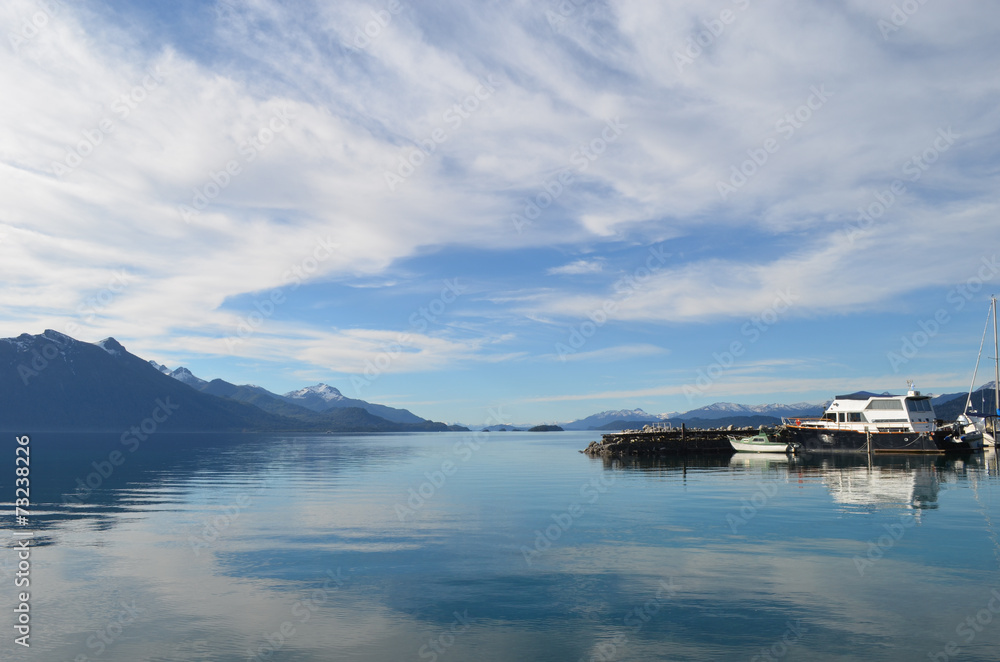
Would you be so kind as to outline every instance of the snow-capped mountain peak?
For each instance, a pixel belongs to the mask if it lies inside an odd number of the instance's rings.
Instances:
[[[116,340],[112,337],[109,337],[94,343],[113,356],[118,356],[124,351],[124,347]],[[62,334],[58,334],[59,336],[66,337]],[[46,335],[50,332],[46,331]]]
[[[168,367],[162,364],[158,364],[155,360],[150,360],[149,362],[151,366],[158,370],[160,372],[165,374],[169,376],[171,371]]]
[[[328,402],[344,399],[344,397],[339,390],[324,383],[314,385],[284,394],[286,398],[299,399],[310,397],[318,397]]]
[[[190,386],[197,388],[207,383],[205,380],[193,375],[190,370],[184,367],[180,367],[169,373],[170,376]]]
[[[724,412],[729,413],[736,412],[740,412],[740,413],[752,410],[753,409],[749,406],[728,402],[717,402],[703,407],[694,411],[701,411]]]
[[[756,405],[746,405],[728,402],[719,402],[686,412],[680,416],[686,418],[705,418],[710,419],[731,416],[747,416],[762,415],[776,417],[798,415],[817,415],[823,410],[823,405],[804,402],[791,404],[775,403]]]
[[[632,410],[606,410],[595,415],[597,416],[618,418],[628,420],[636,418],[645,418],[650,419],[654,416],[639,408]]]

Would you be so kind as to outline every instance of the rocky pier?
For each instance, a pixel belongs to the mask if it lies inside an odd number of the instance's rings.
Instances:
[[[729,453],[734,452],[728,437],[733,436],[739,438],[756,434],[758,428],[741,428],[689,429],[684,425],[678,428],[646,427],[640,430],[625,430],[621,432],[602,435],[601,441],[594,441],[582,452],[591,456],[612,457],[670,455],[682,454]]]

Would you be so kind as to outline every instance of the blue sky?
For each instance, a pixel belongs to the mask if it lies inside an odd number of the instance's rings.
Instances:
[[[481,2],[89,2],[13,0],[1,8],[0,184],[5,202],[0,212],[0,336],[53,329],[90,342],[113,335],[135,354],[199,374],[286,391],[323,380],[352,397],[408,408],[427,418],[478,424],[497,406],[515,422],[564,422],[605,409],[641,407],[652,413],[684,411],[720,400],[747,403],[815,401],[860,388],[902,390],[908,379],[935,393],[967,389],[991,294],[998,290],[999,8],[995,4],[842,0],[838,2]]]

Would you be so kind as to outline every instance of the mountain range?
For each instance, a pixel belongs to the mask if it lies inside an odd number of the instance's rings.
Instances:
[[[803,402],[791,404],[746,405],[726,402],[720,402],[685,412],[674,412],[663,414],[649,414],[641,409],[604,411],[567,423],[559,424],[566,430],[595,430],[610,431],[667,423],[676,426],[684,423],[691,427],[745,426],[772,425],[780,424],[782,418],[820,416],[830,402],[818,404]],[[937,419],[951,422],[966,409],[967,392],[933,396],[931,400]],[[973,408],[986,413],[992,412],[995,384],[991,381],[975,390],[972,399]],[[868,395],[877,395],[876,393],[859,391]]]
[[[139,426],[178,431],[260,431],[371,432],[466,430],[465,426],[429,421],[406,410],[347,397],[334,387],[321,383],[279,395],[255,385],[236,385],[220,379],[204,380],[183,366],[173,369],[132,355],[112,337],[91,344],[48,329],[44,333],[0,340],[0,429],[18,431],[95,431],[126,430]],[[561,425],[566,430],[611,430],[667,422],[695,427],[771,424],[779,423],[781,417],[800,417],[821,415],[826,405],[809,403],[750,405],[721,402],[688,411],[652,414],[639,409],[605,411]],[[949,421],[965,410],[966,393],[936,395],[932,401],[938,418]],[[992,381],[976,391],[972,405],[990,412],[995,391]],[[516,425],[525,430],[532,425]]]
[[[172,370],[151,360],[151,365],[159,371],[200,391],[218,396],[252,404],[270,412],[293,416],[302,414],[296,408],[303,408],[319,413],[325,413],[333,410],[356,407],[392,422],[407,424],[423,424],[428,421],[406,410],[346,397],[336,388],[323,383],[310,386],[281,395],[276,394],[256,385],[237,385],[218,379],[207,381],[194,375],[185,366]],[[282,402],[291,407],[283,406]]]
[[[148,434],[148,428],[176,431],[273,431],[354,432],[439,431],[462,428],[422,419],[408,411],[345,397],[335,388],[321,383],[279,396],[255,385],[235,385],[219,379],[209,381],[197,377],[184,367],[173,370],[130,354],[114,337],[90,344],[50,329],[40,334],[0,340],[0,429],[19,431],[124,431],[137,428]]]
[[[644,425],[670,422],[673,426],[685,423],[691,426],[747,425],[770,424],[780,422],[781,417],[819,416],[827,405],[801,402],[793,404],[746,405],[726,402],[720,402],[685,412],[675,412],[656,414],[650,414],[641,409],[625,410],[609,410],[567,423],[559,424],[566,430],[611,430]]]
[[[600,412],[581,419],[565,423],[559,423],[564,430],[587,430],[598,429],[607,424],[618,421],[629,422],[647,422],[665,421],[676,415],[676,413],[653,415],[639,408],[630,410],[609,410]]]

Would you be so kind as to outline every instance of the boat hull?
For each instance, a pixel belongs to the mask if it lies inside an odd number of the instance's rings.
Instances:
[[[983,450],[985,443],[985,438],[984,434],[977,431],[966,433],[960,435],[954,434],[949,434],[939,441],[939,445],[944,452],[971,452]]]
[[[905,453],[940,453],[945,452],[941,445],[944,441],[942,435],[913,432],[865,432],[846,429],[805,427],[791,425],[785,427],[782,432],[782,440],[787,442],[800,452],[813,453],[869,453],[869,438],[871,445],[871,452],[876,453],[896,452]]]
[[[742,442],[730,438],[730,443],[734,449],[739,452],[765,453],[774,454],[784,454],[788,452],[788,444],[784,443],[762,443]]]

